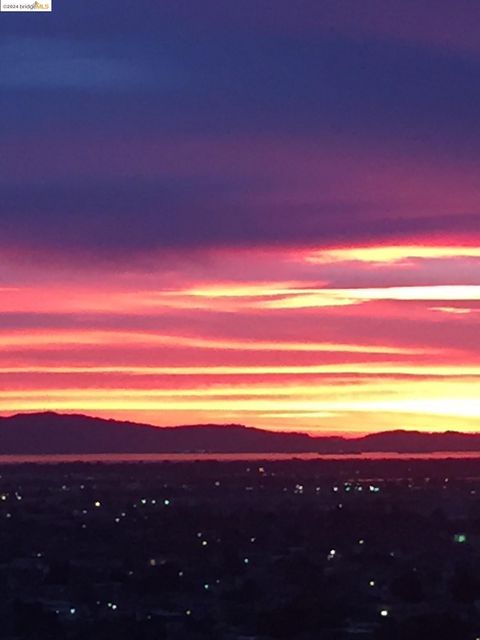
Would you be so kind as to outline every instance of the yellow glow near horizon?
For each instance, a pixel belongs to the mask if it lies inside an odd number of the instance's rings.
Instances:
[[[309,402],[313,400],[333,400],[337,403],[339,392],[351,401],[366,400],[373,398],[380,400],[397,401],[399,397],[422,401],[426,398],[443,400],[453,394],[455,398],[464,401],[475,397],[478,381],[476,377],[466,378],[460,376],[438,380],[434,378],[415,380],[408,378],[395,379],[373,378],[352,379],[348,378],[332,379],[327,384],[321,379],[311,379],[299,384],[295,377],[281,384],[260,380],[254,384],[245,382],[240,384],[227,382],[201,386],[192,383],[188,386],[179,388],[133,387],[120,386],[111,383],[104,386],[78,385],[82,381],[74,378],[76,385],[72,387],[72,381],[61,388],[49,387],[44,378],[44,384],[36,388],[22,389],[0,389],[0,398],[6,399],[19,397],[28,398],[61,397],[67,396],[73,398],[101,397],[106,396],[125,399],[145,397],[152,398],[185,398],[261,398],[294,400],[305,399]]]
[[[389,400],[385,401],[377,400],[351,401],[347,400],[340,402],[300,399],[276,398],[277,413],[286,413],[332,414],[349,412],[359,414],[376,412],[382,414],[397,413],[436,416],[470,418],[480,419],[480,401],[476,398],[443,398]],[[148,394],[134,396],[126,394],[116,397],[107,391],[103,394],[78,394],[78,397],[57,393],[53,394],[45,393],[41,396],[12,396],[11,400],[22,398],[22,410],[34,410],[54,408],[61,410],[99,410],[158,411],[164,410],[186,411],[184,400],[156,398]],[[188,404],[188,411],[193,412],[207,411],[212,413],[233,412],[242,412],[254,414],[273,410],[271,398],[261,399],[251,397],[246,399],[225,398],[203,399],[191,399]],[[4,410],[13,410],[8,405]]]

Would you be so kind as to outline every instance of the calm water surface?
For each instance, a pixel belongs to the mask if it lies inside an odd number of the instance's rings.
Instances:
[[[230,462],[239,461],[271,461],[294,460],[337,460],[341,461],[352,460],[433,460],[456,459],[480,459],[480,452],[460,452],[411,453],[382,452],[353,454],[280,453],[186,453],[164,454],[95,454],[73,455],[0,455],[0,465],[26,463],[46,464],[67,463],[75,462],[115,464],[119,463],[164,462],[185,462],[208,461]]]

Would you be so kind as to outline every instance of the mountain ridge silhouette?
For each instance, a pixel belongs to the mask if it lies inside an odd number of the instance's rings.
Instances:
[[[0,454],[18,455],[140,453],[186,453],[191,452],[224,453],[355,453],[382,452],[425,453],[440,451],[480,451],[480,433],[466,433],[452,430],[438,433],[403,430],[399,429],[355,437],[331,436],[314,436],[300,432],[279,432],[236,424],[207,424],[160,427],[148,424],[92,417],[81,414],[67,414],[52,412],[22,413],[6,417],[0,417]]]

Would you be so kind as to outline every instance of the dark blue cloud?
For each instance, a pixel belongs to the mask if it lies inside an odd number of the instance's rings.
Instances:
[[[354,37],[331,30],[310,30],[307,25],[302,32],[287,33],[283,24],[276,30],[274,21],[268,31],[248,31],[240,20],[239,25],[211,19],[195,24],[191,15],[213,14],[217,3],[203,2],[203,12],[184,3],[177,7],[138,6],[136,2],[106,0],[95,5],[59,6],[40,29],[26,18],[6,26],[10,36],[0,48],[8,53],[0,79],[7,90],[2,96],[2,111],[15,118],[15,106],[19,101],[18,90],[33,90],[38,124],[46,121],[53,102],[56,126],[69,126],[72,117],[98,110],[98,128],[114,120],[118,126],[142,127],[158,130],[234,130],[312,133],[325,130],[359,132],[382,136],[384,131],[423,137],[426,143],[441,132],[462,138],[464,143],[475,125],[480,99],[480,56],[469,56],[444,48],[426,48],[415,42],[380,39],[366,35]],[[258,12],[268,15],[268,3],[261,3]],[[308,16],[313,11],[311,3],[303,3]],[[119,88],[128,93],[119,102],[117,94]],[[75,91],[75,106],[69,97]]]
[[[27,190],[20,188],[4,188],[0,208],[0,235],[3,244],[12,247],[40,248],[70,256],[73,252],[98,254],[110,258],[120,258],[171,249],[186,251],[204,248],[263,246],[287,246],[308,245],[315,246],[408,238],[414,235],[424,239],[435,233],[476,232],[480,215],[474,213],[437,216],[412,215],[407,218],[388,216],[378,204],[346,199],[325,199],[312,206],[286,204],[275,207],[245,203],[246,193],[239,185],[219,186],[182,182],[177,179],[175,183],[124,181],[120,183],[109,183],[38,186]]]
[[[120,48],[105,46],[95,42],[82,42],[40,37],[9,37],[0,42],[0,57],[2,64],[0,71],[0,82],[5,90],[35,91],[39,89],[86,90],[95,90],[101,92],[144,89],[155,85],[155,90],[161,90],[158,74],[141,60],[129,59]],[[166,68],[164,63],[164,83],[168,88],[177,86],[178,74],[174,75],[173,70]]]
[[[197,137],[267,135],[303,139],[321,146],[323,135],[335,136],[347,150],[349,142],[390,146],[409,142],[411,150],[454,157],[461,155],[474,168],[480,159],[480,136],[477,124],[480,101],[480,48],[448,37],[447,2],[433,3],[444,29],[415,26],[415,3],[407,2],[398,15],[400,28],[391,21],[392,3],[364,3],[370,22],[360,15],[357,2],[285,2],[182,1],[138,4],[132,0],[105,0],[95,3],[58,3],[49,16],[10,14],[0,25],[1,140],[17,136],[23,139],[43,133],[45,163],[49,157],[48,138],[80,133],[90,138],[93,154],[100,134],[135,140],[136,136]],[[74,176],[39,186],[36,177],[25,175],[21,191],[4,185],[0,194],[0,228],[3,238],[14,243],[79,246],[101,251],[132,251],[167,246],[335,241],[475,228],[476,215],[461,205],[441,217],[414,211],[408,219],[381,212],[377,200],[362,202],[345,192],[320,200],[313,206],[279,202],[275,213],[251,199],[258,185],[244,182],[240,167],[236,185],[222,175],[213,183],[204,180],[199,173],[180,183],[166,173],[157,184],[148,177],[125,183],[123,176],[84,183]],[[360,28],[356,28],[347,10],[358,13]],[[422,16],[430,3],[421,2],[417,7]]]

